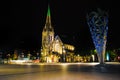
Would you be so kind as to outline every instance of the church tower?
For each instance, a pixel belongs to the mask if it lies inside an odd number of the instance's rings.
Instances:
[[[47,13],[46,22],[42,32],[42,57],[45,62],[47,62],[48,59],[46,58],[49,57],[50,54],[52,54],[53,43],[54,39],[54,30],[51,24],[51,21],[50,8],[48,4],[48,9]]]

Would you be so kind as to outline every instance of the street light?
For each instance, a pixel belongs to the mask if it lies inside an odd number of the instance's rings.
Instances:
[[[66,53],[65,48],[63,45],[62,49],[63,61],[64,63],[65,61],[65,51]]]

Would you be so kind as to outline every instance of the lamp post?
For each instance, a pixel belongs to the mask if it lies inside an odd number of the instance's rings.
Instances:
[[[66,60],[65,55],[66,50],[65,52],[65,48],[66,47],[62,46],[62,52],[63,62],[67,61]]]

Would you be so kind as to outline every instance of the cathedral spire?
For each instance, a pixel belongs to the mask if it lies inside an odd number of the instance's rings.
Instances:
[[[48,7],[47,16],[50,16],[50,7],[48,3]]]
[[[48,3],[48,7],[46,20],[46,24],[50,24],[51,26],[51,18],[50,11],[50,7]]]
[[[50,7],[48,3],[47,15],[46,17],[46,21],[44,29],[46,32],[46,30],[50,31],[54,31],[54,30],[51,24],[51,18],[50,11]]]

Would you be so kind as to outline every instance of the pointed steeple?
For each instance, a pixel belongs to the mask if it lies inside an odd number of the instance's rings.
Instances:
[[[50,11],[50,7],[48,3],[48,8],[47,12],[46,23],[44,28],[45,29],[43,30],[54,31],[53,27],[51,25],[51,18]]]
[[[48,7],[47,16],[50,16],[50,8],[48,3]]]
[[[50,24],[51,26],[51,18],[50,11],[50,7],[48,3],[48,7],[46,20],[46,24]]]

